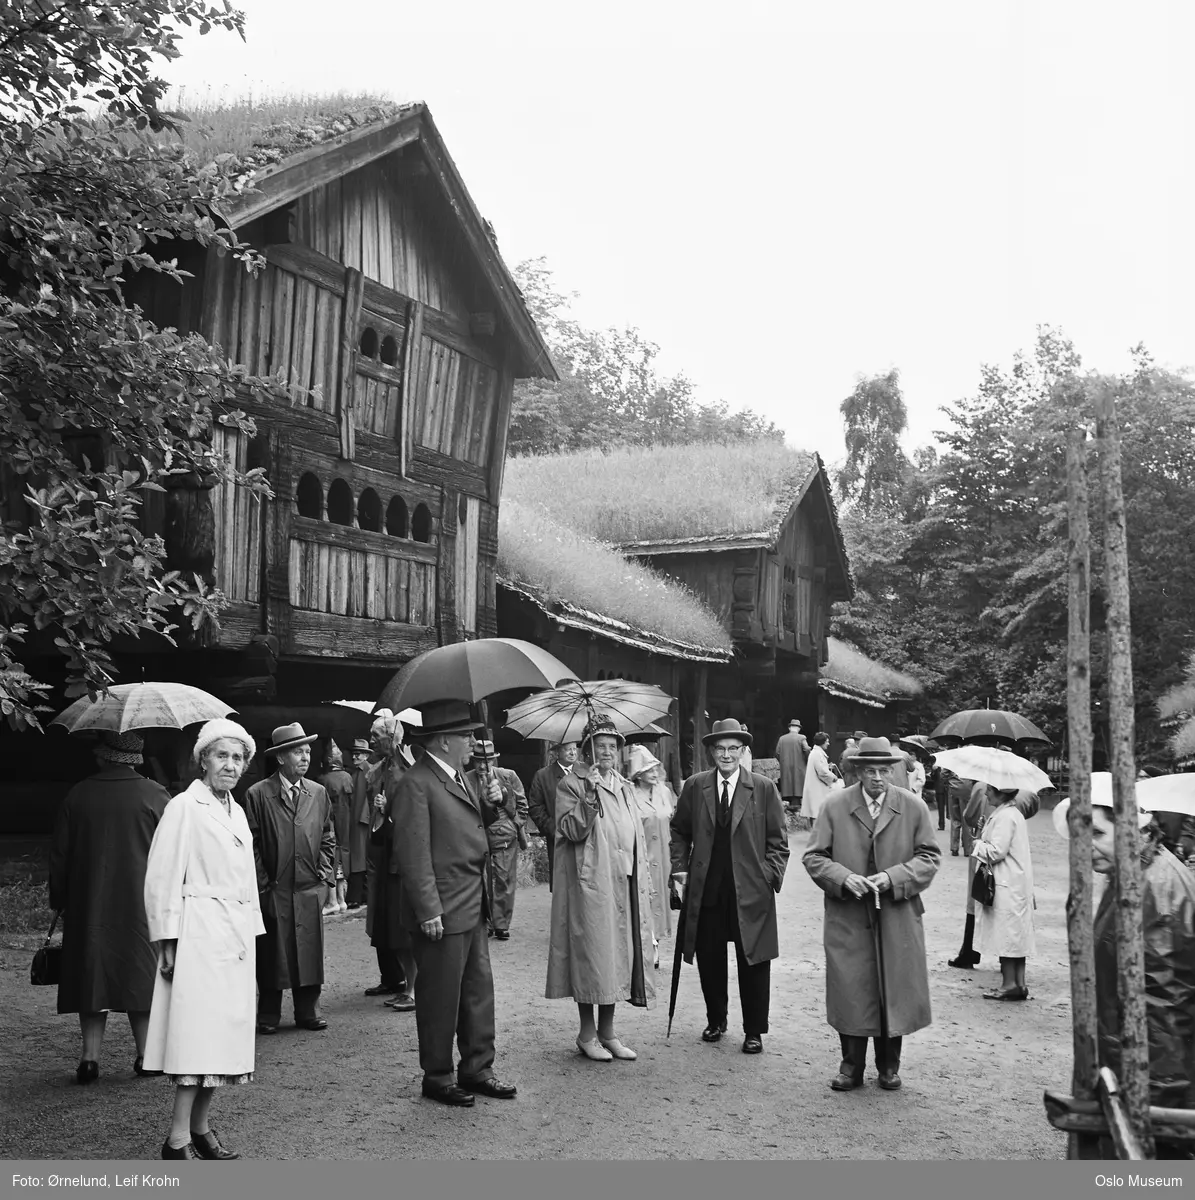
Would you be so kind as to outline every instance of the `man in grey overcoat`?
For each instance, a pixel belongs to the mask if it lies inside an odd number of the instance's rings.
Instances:
[[[336,841],[331,802],[324,787],[305,778],[310,762],[310,745],[317,737],[306,735],[298,722],[274,729],[266,753],[278,758],[278,772],[252,785],[243,803],[252,837],[265,933],[257,938],[256,969],[259,992],[258,1033],[274,1034],[281,1020],[282,990],[292,990],[296,1026],[313,1032],[325,1029],[328,1022],[320,1015],[319,1001],[324,975],[323,909],[327,890],[335,887]]]
[[[899,1074],[903,1037],[932,1023],[920,893],[929,886],[940,865],[940,852],[926,803],[915,795],[891,784],[892,767],[899,757],[886,738],[862,738],[852,757],[861,782],[827,796],[802,861],[811,877],[825,893],[824,942],[826,957],[827,1020],[839,1032],[842,1054],[840,1070],[829,1086],[839,1092],[862,1086],[868,1037],[874,1038],[879,1087],[892,1091],[902,1086]]]
[[[793,718],[789,723],[788,731],[778,739],[775,752],[780,768],[780,793],[785,806],[792,811],[798,811],[801,807],[807,763],[810,747],[801,730],[801,720]]]

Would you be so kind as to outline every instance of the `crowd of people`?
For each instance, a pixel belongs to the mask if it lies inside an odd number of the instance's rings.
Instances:
[[[734,946],[745,1054],[759,1054],[768,1031],[771,963],[780,954],[776,902],[790,857],[788,813],[801,812],[811,825],[801,864],[825,895],[826,1020],[840,1036],[841,1060],[829,1087],[841,1093],[862,1086],[869,1038],[881,1089],[899,1089],[903,1038],[932,1022],[921,897],[942,862],[937,833],[950,818],[950,852],[970,858],[963,946],[950,966],[972,970],[983,954],[999,960],[1002,978],[986,999],[1027,1000],[1026,962],[1035,954],[1033,870],[1026,822],[1040,806],[1037,795],[955,778],[924,754],[857,731],[835,763],[823,732],[808,742],[795,719],[776,745],[780,786],[748,766],[753,736],[738,720],[717,720],[702,739],[712,767],[692,775],[675,795],[660,761],[642,744],[629,746],[610,720],[596,715],[578,743],[558,744],[526,793],[463,702],[426,705],[421,726],[407,730],[390,711],[376,713],[368,740],[353,741],[349,770],[333,742],[318,781],[308,778],[316,739],[295,722],[275,729],[263,752],[276,769],[233,798],[257,747],[246,729],[226,718],[204,724],[194,744],[194,781],[174,798],[140,774],[142,740],[135,734],[102,734],[94,748],[99,771],[68,794],[60,814],[51,854],[50,902],[65,918],[58,1012],[79,1014],[83,1043],[78,1083],[97,1079],[107,1013],[128,1013],[139,1075],[165,1074],[175,1087],[163,1158],[234,1158],[209,1125],[215,1090],[253,1079],[255,1039],[278,1031],[287,990],[298,1029],[321,1033],[325,917],[364,904],[380,981],[366,990],[398,1012],[414,1012],[425,1097],[458,1108],[518,1095],[495,1071],[495,1008],[489,941],[509,939],[518,882],[518,855],[533,825],[547,843],[551,914],[544,995],[577,1004],[577,1051],[596,1063],[638,1058],[616,1028],[617,1004],[651,1007],[661,939],[677,931],[679,953],[696,964],[707,1015],[702,1040],[717,1043],[729,1031],[728,946]],[[1145,897],[1146,939],[1151,1041],[1158,1103],[1195,1103],[1195,877],[1170,851],[1195,846],[1195,826],[1147,820]],[[1108,893],[1095,919],[1102,1058],[1116,1062],[1116,990]],[[1096,870],[1111,870],[1110,823],[1096,810]],[[1065,835],[1065,801],[1054,812]],[[990,896],[976,881],[990,874]]]

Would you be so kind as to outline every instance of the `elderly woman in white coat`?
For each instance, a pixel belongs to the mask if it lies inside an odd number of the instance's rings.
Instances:
[[[556,802],[556,837],[546,998],[574,998],[579,1012],[578,1050],[591,1061],[634,1060],[637,1054],[619,1040],[614,1027],[615,1003],[623,1000],[639,1007],[650,1007],[655,995],[644,957],[651,942],[649,877],[645,839],[632,786],[614,769],[622,738],[608,720],[598,718],[586,729],[581,748],[594,766],[579,763],[559,784]]]
[[[670,822],[676,806],[676,797],[665,780],[662,763],[644,746],[636,745],[631,748],[629,770],[634,786],[634,793],[643,827],[649,876],[651,925],[654,968],[659,968],[659,939],[671,933],[671,913],[667,885],[671,872],[670,843]]]
[[[1026,820],[1017,804],[1017,789],[996,792],[997,805],[985,822],[979,839],[973,845],[971,858],[991,866],[995,881],[995,896],[992,906],[976,904],[978,953],[999,956],[1002,975],[1002,986],[983,993],[986,1000],[1022,1001],[1029,998],[1026,982],[1026,957],[1035,953],[1033,871]]]
[[[834,773],[828,755],[829,736],[822,731],[814,735],[813,744],[807,760],[801,805],[802,813],[815,822],[825,800],[833,790],[841,784],[840,777]]]
[[[163,1159],[232,1159],[240,1156],[224,1148],[208,1124],[214,1088],[251,1081],[254,1068],[256,991],[255,939],[265,932],[259,901],[251,835],[245,813],[230,794],[256,751],[252,737],[237,723],[220,718],[201,728],[193,754],[201,777],[168,803],[150,847],[145,882],[145,905],[150,938],[158,950],[159,970],[152,1001],[144,1062],[145,1069],[168,1074],[176,1086],[170,1134],[162,1148]]]

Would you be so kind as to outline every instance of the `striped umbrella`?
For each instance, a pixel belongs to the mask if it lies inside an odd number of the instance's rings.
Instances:
[[[506,726],[526,738],[544,740],[554,744],[580,741],[586,727],[596,715],[610,718],[618,732],[625,735],[643,731],[655,719],[667,716],[673,699],[658,686],[617,679],[586,682],[576,681],[534,695],[512,707],[507,714]]]
[[[85,696],[74,702],[50,723],[62,726],[72,733],[106,730],[120,732],[150,728],[181,728],[212,719],[224,717],[236,710],[216,697],[196,687],[169,681],[114,685],[95,700]]]

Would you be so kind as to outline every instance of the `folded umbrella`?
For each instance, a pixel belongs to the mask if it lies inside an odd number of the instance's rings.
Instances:
[[[544,740],[555,745],[580,740],[586,727],[596,715],[608,717],[621,735],[641,733],[654,719],[667,716],[673,699],[658,686],[617,679],[588,682],[577,681],[531,696],[512,707],[507,714],[506,726],[526,738]]]
[[[50,723],[62,726],[72,733],[107,730],[117,732],[154,728],[181,728],[225,716],[236,710],[216,697],[196,687],[172,682],[144,682],[114,685],[94,700],[85,696],[74,702]]]
[[[983,782],[1001,790],[1013,789],[1037,792],[1053,785],[1048,775],[1031,762],[1010,751],[988,746],[968,745],[954,749],[937,752],[936,759],[938,765],[952,772],[960,778]]]

